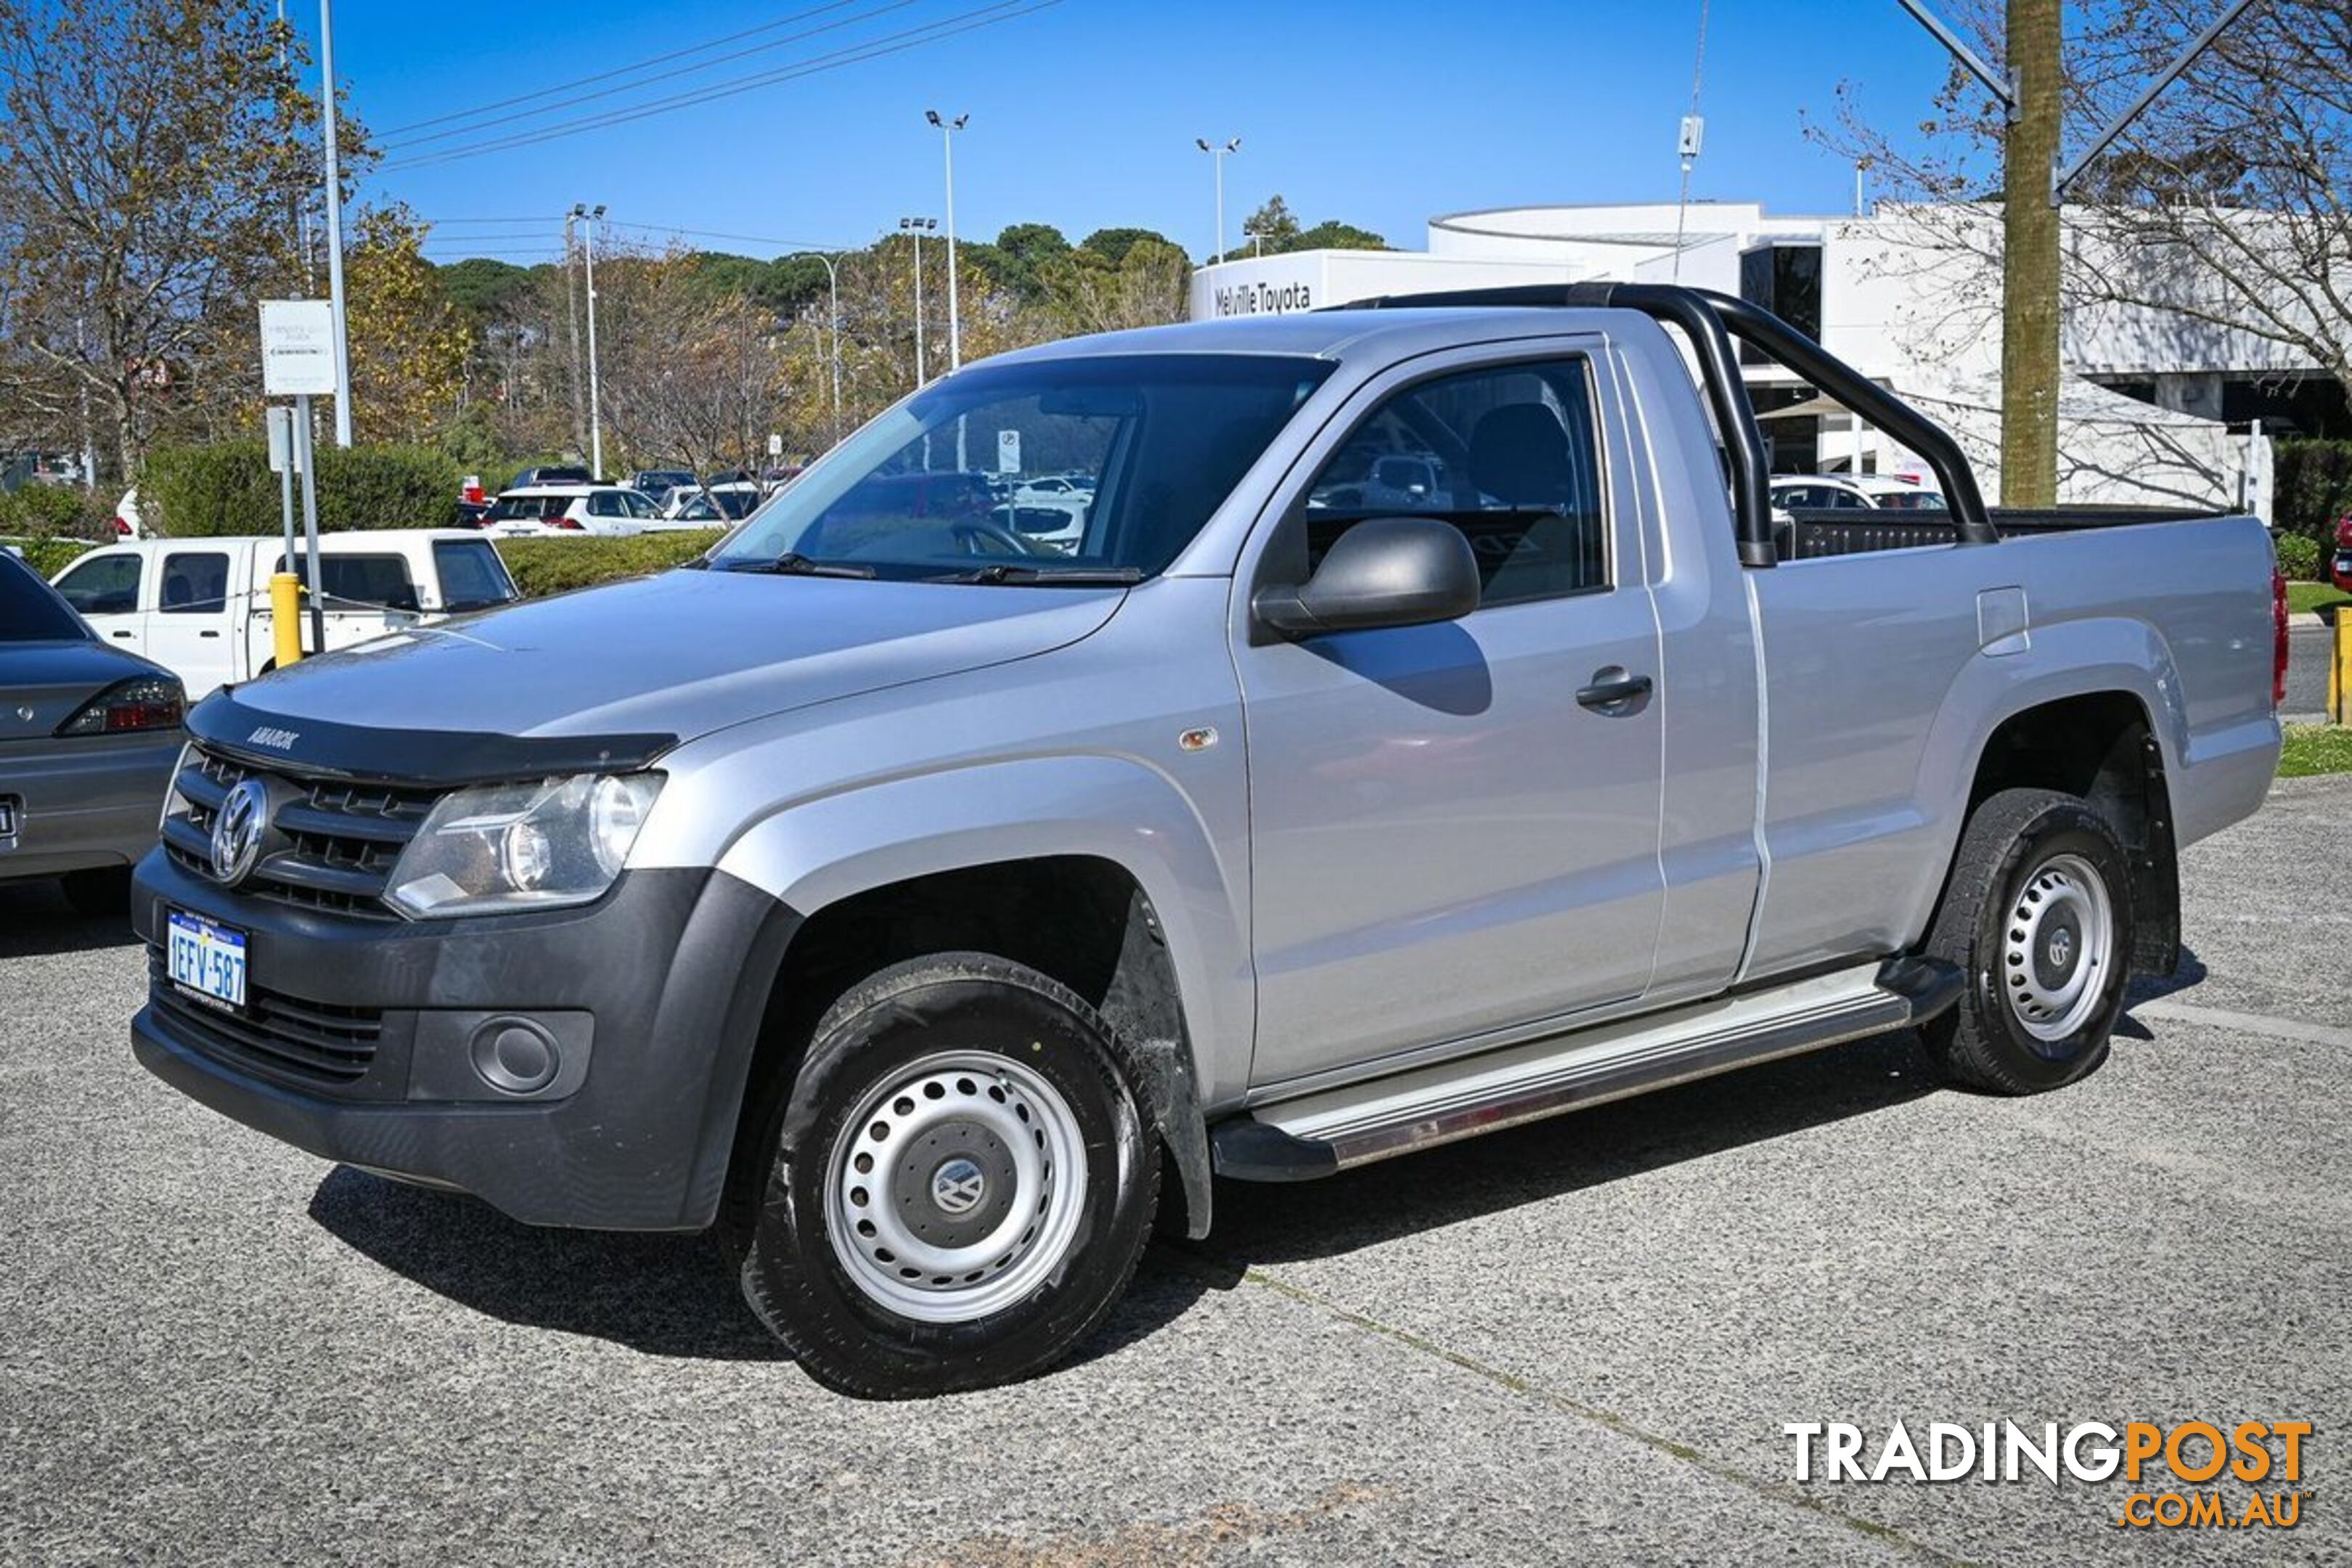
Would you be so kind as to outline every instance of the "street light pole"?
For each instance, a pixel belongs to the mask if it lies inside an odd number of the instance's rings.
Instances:
[[[953,177],[953,134],[965,127],[970,118],[969,112],[946,121],[936,110],[926,110],[927,122],[942,131],[946,170],[946,216],[950,297],[950,371],[961,369],[960,300],[958,279]]]
[[[607,208],[601,203],[591,210],[583,204],[575,204],[572,216],[581,220],[586,274],[589,383],[589,406],[592,439],[592,479],[601,481],[604,477],[601,437],[601,411],[596,321],[596,292],[593,269],[593,226],[604,219]]]
[[[1220,145],[1213,145],[1205,138],[1196,138],[1196,144],[1202,152],[1212,154],[1215,175],[1215,230],[1209,260],[1212,265],[1221,258],[1223,251],[1223,202],[1222,161],[1226,154],[1237,152],[1242,139],[1237,135]]]
[[[829,283],[830,304],[832,425],[833,442],[837,445],[841,437],[842,402],[841,397],[841,348],[837,266],[835,258],[816,252],[816,258],[826,267]]]
[[[926,230],[936,230],[938,219],[924,217],[901,217],[899,227],[912,236],[914,268],[917,384],[919,388],[928,384],[925,308],[920,255],[921,237]]]
[[[335,340],[335,437],[338,447],[349,448],[352,442],[347,320],[341,238],[340,172],[332,39],[331,0],[320,0],[321,116],[324,150],[325,210],[331,304]]]

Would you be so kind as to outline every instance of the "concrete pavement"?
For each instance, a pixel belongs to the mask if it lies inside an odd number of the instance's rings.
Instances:
[[[814,1386],[759,1332],[705,1241],[528,1231],[478,1205],[330,1167],[197,1109],[137,1069],[123,1036],[144,984],[137,948],[41,892],[0,889],[0,1561],[595,1561],[860,1563],[2319,1562],[2352,1561],[2352,1003],[2343,847],[2352,837],[2352,778],[2286,782],[2263,816],[2190,852],[2186,871],[2190,962],[2177,981],[2147,988],[2105,1069],[2068,1092],[2016,1102],[1937,1089],[1910,1036],[1883,1037],[1295,1188],[1222,1186],[1217,1233],[1200,1246],[1155,1246],[1129,1300],[1078,1362],[1028,1385],[911,1406],[856,1404]],[[2309,1419],[2303,1523],[2292,1532],[2119,1531],[2121,1484],[1795,1485],[1783,1421]]]

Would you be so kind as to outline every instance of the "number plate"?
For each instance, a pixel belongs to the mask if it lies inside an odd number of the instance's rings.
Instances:
[[[247,992],[247,933],[192,913],[173,909],[168,915],[167,971],[175,984],[202,997],[240,1009],[245,1005]]]

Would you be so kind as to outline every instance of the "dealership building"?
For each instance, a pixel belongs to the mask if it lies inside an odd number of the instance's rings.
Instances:
[[[1749,202],[1510,208],[1433,218],[1423,251],[1315,250],[1232,261],[1197,270],[1190,305],[1195,320],[1280,313],[1403,293],[1586,280],[1678,282],[1738,295],[1774,311],[1955,431],[1991,494],[1998,491],[2000,333],[1998,208],[1882,204],[1866,217],[1776,216]],[[2269,436],[2339,433],[2344,402],[2335,381],[2282,344],[2185,312],[2114,302],[2115,297],[2161,299],[2195,280],[2132,275],[2096,301],[2070,304],[2063,329],[2059,498],[2066,504],[2157,504],[2268,509]],[[1919,459],[1772,364],[1748,363],[1750,388],[1776,472],[1925,473]],[[2102,243],[2082,218],[2069,218],[2067,242],[2085,267],[2117,278],[2160,264],[2144,247]]]

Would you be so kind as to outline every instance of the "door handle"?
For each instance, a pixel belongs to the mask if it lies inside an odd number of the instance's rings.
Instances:
[[[1611,666],[1595,671],[1591,682],[1579,690],[1575,696],[1579,705],[1612,717],[1634,712],[1654,689],[1652,677],[1632,675],[1622,667]]]
[[[221,635],[217,629],[205,629],[199,632],[199,637],[215,639]]]
[[[109,634],[115,639],[131,640],[134,638],[135,634],[130,630],[117,629]]]

